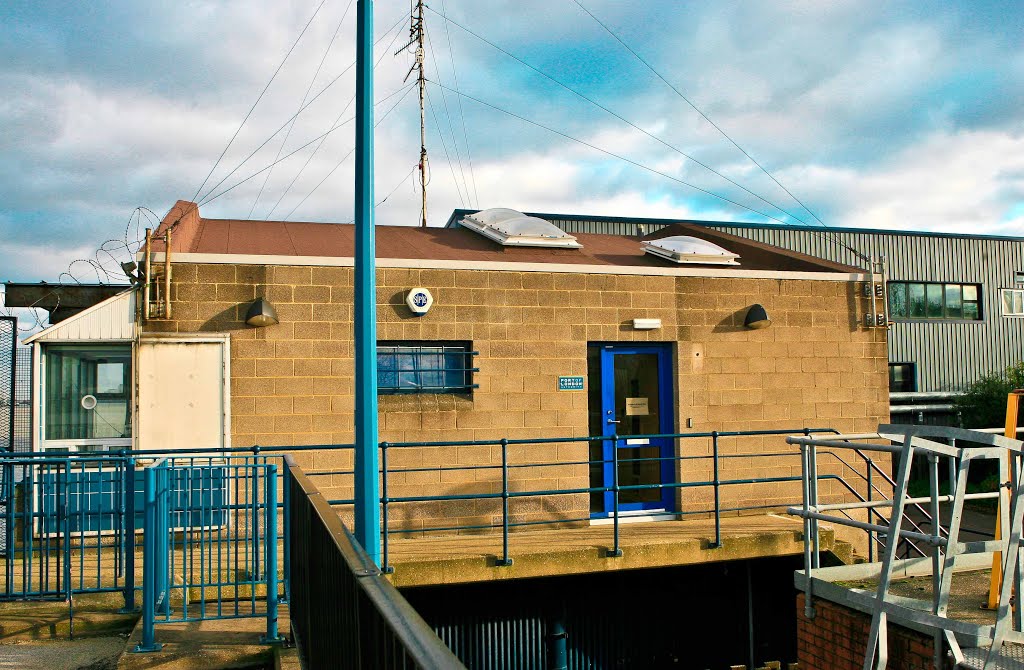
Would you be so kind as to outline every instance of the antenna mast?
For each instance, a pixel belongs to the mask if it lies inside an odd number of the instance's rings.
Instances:
[[[420,136],[421,142],[420,151],[419,170],[421,189],[421,227],[427,227],[427,203],[426,193],[428,162],[426,146],[425,119],[425,107],[426,81],[424,69],[425,55],[424,41],[425,37],[424,10],[424,0],[411,0],[410,23],[410,39],[408,43],[396,52],[396,54],[415,46],[415,60],[403,82],[408,80],[413,71],[417,72],[420,120]]]

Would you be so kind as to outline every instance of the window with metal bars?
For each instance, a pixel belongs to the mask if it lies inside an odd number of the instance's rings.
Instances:
[[[379,394],[434,393],[468,394],[478,385],[473,383],[473,373],[479,370],[473,366],[473,358],[477,353],[469,342],[400,342],[384,341],[378,343],[377,354],[378,390]]]

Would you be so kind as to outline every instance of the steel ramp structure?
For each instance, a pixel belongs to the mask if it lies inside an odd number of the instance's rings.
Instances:
[[[1024,668],[1019,659],[1024,655],[1018,644],[1024,644],[1020,608],[1011,607],[1011,595],[1022,592],[1021,543],[1024,489],[1021,480],[1023,442],[991,433],[941,426],[881,425],[878,435],[893,444],[857,444],[807,437],[789,437],[786,442],[799,445],[803,459],[804,505],[788,510],[805,521],[805,614],[813,619],[814,570],[820,568],[816,550],[819,521],[858,528],[876,534],[882,546],[877,573],[877,589],[866,606],[872,617],[863,670],[884,670],[888,661],[888,623],[893,622],[933,631],[935,668],[946,668],[947,651],[957,667],[991,670],[995,668]],[[892,500],[820,505],[815,484],[818,447],[854,449],[890,453],[899,461]],[[980,625],[959,621],[947,615],[953,573],[966,562],[975,567],[987,556],[998,556],[1002,566],[995,625]],[[921,601],[898,597],[889,592],[897,560],[897,547],[904,538],[929,546],[933,597],[930,609],[921,608]],[[965,501],[998,497],[1003,539],[961,542],[959,536]],[[941,502],[952,506],[948,530],[935,523],[928,534],[903,529],[907,504],[930,504],[932,517],[938,519]],[[967,494],[967,479],[973,461],[997,460],[1001,486],[999,492]],[[929,496],[920,498],[909,497],[907,488],[914,455],[927,457],[929,469]],[[854,509],[876,514],[879,509],[890,509],[888,524],[852,519]],[[940,482],[943,462],[951,493],[941,495]],[[962,650],[959,635],[975,644]]]

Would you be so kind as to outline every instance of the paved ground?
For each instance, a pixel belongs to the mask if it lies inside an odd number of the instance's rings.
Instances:
[[[75,640],[70,639],[71,621],[67,604],[62,602],[22,602],[0,603],[0,670],[14,669],[35,670],[113,670],[124,647],[126,639],[138,618],[138,614],[121,614],[117,611],[123,604],[120,594],[95,594],[75,597],[74,621]]]
[[[118,636],[80,639],[72,641],[46,641],[24,642],[0,645],[0,670],[114,670],[117,666],[117,661],[124,649],[125,638]]]
[[[124,653],[116,667],[119,670],[219,670],[233,668],[272,668],[274,663],[274,651],[272,647],[260,643],[259,638],[266,630],[266,618],[248,618],[244,619],[225,619],[178,623],[159,624],[156,628],[156,640],[164,646],[159,652],[147,653]],[[127,649],[133,649],[141,640],[141,622],[136,627],[128,641]],[[281,606],[279,620],[279,630],[287,633],[289,626],[286,606]]]

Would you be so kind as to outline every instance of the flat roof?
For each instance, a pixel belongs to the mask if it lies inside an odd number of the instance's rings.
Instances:
[[[507,247],[462,227],[376,226],[376,257],[382,259],[397,259],[602,266],[661,268],[680,267],[674,263],[644,253],[640,241],[676,235],[688,235],[713,242],[739,255],[741,265],[735,269],[761,271],[849,273],[862,270],[689,223],[674,224],[645,237],[596,234],[575,234],[583,249]],[[176,254],[345,258],[354,256],[354,224],[202,218],[194,203],[179,201],[160,224],[156,236],[171,226],[171,251]],[[161,252],[165,249],[161,240],[153,243],[154,251]]]

